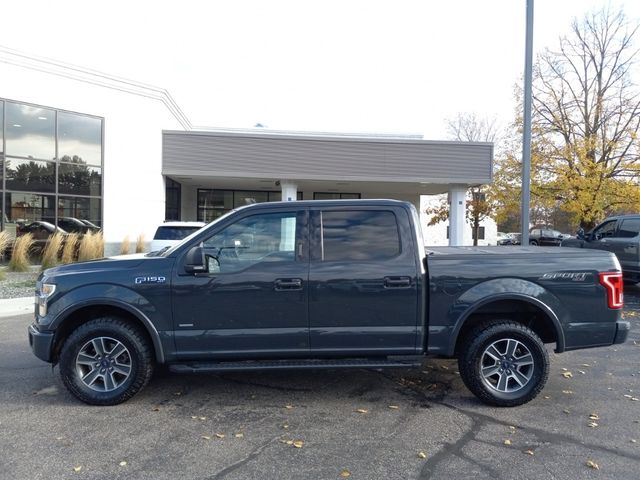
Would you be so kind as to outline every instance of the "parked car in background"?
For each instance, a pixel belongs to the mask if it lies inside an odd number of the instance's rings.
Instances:
[[[501,245],[511,245],[511,238],[508,233],[501,232],[497,232],[497,240],[496,245],[500,246]]]
[[[153,252],[158,251],[166,247],[170,247],[175,245],[188,236],[206,225],[204,222],[176,222],[166,222],[158,227],[151,242],[150,251]]]
[[[512,245],[521,245],[522,234],[518,232],[512,232],[508,233],[512,239]]]
[[[499,231],[497,245],[501,246],[520,245],[521,243],[521,233],[503,233],[504,237],[500,238],[500,233]]]
[[[50,236],[57,232],[63,235],[68,235],[67,231],[48,222],[44,221],[36,221],[28,224],[19,224],[16,228],[16,236],[19,237],[29,233],[33,236],[34,242],[32,249],[33,253],[39,254],[44,248]]]
[[[560,246],[561,243],[564,237],[562,233],[558,231],[544,228],[535,228],[530,231],[529,238],[529,245],[548,246]]]
[[[58,227],[62,228],[68,232],[73,233],[84,234],[89,232],[96,233],[100,231],[100,228],[90,222],[79,219],[72,217],[60,217],[58,220]]]
[[[586,248],[610,251],[616,255],[622,267],[624,278],[627,281],[636,283],[640,281],[640,215],[624,215],[606,218],[602,223],[586,234],[582,233],[576,237],[562,240],[562,247]]]

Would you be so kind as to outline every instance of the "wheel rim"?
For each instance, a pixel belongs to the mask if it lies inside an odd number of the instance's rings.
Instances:
[[[488,387],[500,393],[513,393],[523,389],[529,384],[534,372],[534,361],[530,350],[520,341],[510,338],[506,338],[494,342],[485,349],[481,357],[480,367],[483,380]]]
[[[80,350],[75,361],[77,373],[83,384],[94,391],[103,392],[109,392],[115,390],[125,383],[131,374],[132,362],[129,350],[119,341],[110,337],[97,337],[87,342]]]

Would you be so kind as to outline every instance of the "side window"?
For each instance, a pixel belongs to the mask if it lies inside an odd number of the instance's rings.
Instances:
[[[260,214],[244,218],[224,229],[203,242],[209,273],[230,273],[239,271],[263,262],[295,262],[296,216],[296,212]]]
[[[357,210],[349,211],[325,211],[321,212],[322,237],[321,256],[322,261],[365,261],[390,259],[399,255],[401,251],[400,238],[396,218],[392,211]]]
[[[601,225],[594,230],[593,234],[593,238],[598,239],[613,236],[616,226],[617,220],[612,220]]]
[[[640,232],[640,218],[634,218],[622,220],[621,225],[616,236],[624,238],[632,238],[637,236]]]

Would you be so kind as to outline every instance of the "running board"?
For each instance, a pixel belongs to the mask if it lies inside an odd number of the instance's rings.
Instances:
[[[359,368],[368,369],[391,368],[412,368],[421,366],[422,360],[411,358],[410,360],[366,359],[353,359],[275,360],[253,361],[223,362],[193,362],[181,364],[173,364],[169,366],[169,370],[176,373],[221,372],[271,370],[286,370],[299,369],[303,370],[322,369]]]

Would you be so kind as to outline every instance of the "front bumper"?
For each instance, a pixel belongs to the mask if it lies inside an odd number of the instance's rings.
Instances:
[[[616,331],[614,339],[613,344],[620,344],[624,343],[627,339],[630,328],[630,322],[626,321],[617,321],[616,324]]]
[[[53,339],[55,334],[47,332],[40,332],[34,325],[30,325],[28,329],[29,343],[35,356],[47,362],[51,362]]]

